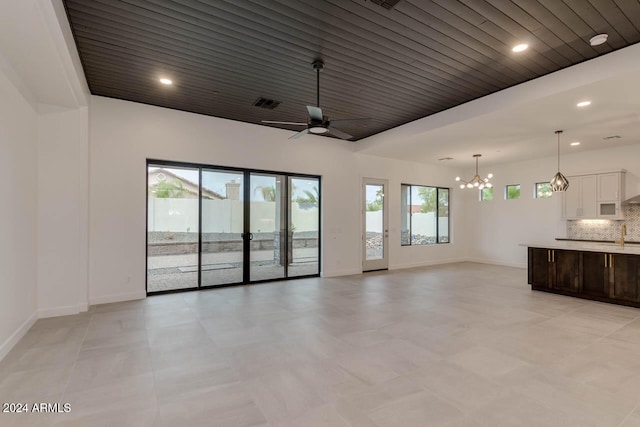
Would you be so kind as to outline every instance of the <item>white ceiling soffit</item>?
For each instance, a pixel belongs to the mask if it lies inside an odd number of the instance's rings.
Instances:
[[[465,166],[474,163],[473,153],[483,153],[482,163],[487,165],[553,156],[556,151],[555,129],[564,129],[561,139],[563,152],[601,149],[606,147],[640,143],[640,43],[487,96],[364,139],[355,144],[358,152],[379,156],[437,164],[439,158],[453,157],[448,166]],[[578,101],[589,99],[593,104],[585,108],[575,107]],[[620,139],[602,140],[609,135],[621,135]],[[570,147],[569,142],[580,141],[580,147]]]
[[[79,59],[72,39],[68,39],[71,35],[61,1],[57,0],[21,0],[19,1],[0,1],[0,54],[13,70],[14,83],[29,102],[71,108],[87,105],[89,92],[82,71],[78,73]],[[20,90],[25,87],[29,90]],[[19,77],[19,82],[14,80]]]

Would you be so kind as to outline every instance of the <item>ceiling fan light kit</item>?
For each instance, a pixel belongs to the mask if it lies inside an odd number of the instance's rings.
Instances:
[[[492,188],[493,184],[489,181],[493,177],[493,173],[489,173],[486,178],[480,178],[478,170],[478,161],[482,154],[474,154],[473,156],[476,160],[476,169],[474,177],[468,181],[462,180],[459,176],[454,179],[458,182],[461,182],[460,187],[461,189],[468,188],[476,188],[480,190],[487,188]]]
[[[333,127],[331,123],[340,123],[345,124],[349,122],[354,122],[370,120],[370,118],[338,119],[331,120],[326,116],[324,116],[320,105],[320,72],[324,67],[324,62],[319,59],[315,59],[312,64],[314,70],[316,70],[317,77],[316,94],[317,92],[316,106],[307,106],[307,110],[309,118],[307,123],[278,121],[262,120],[262,123],[298,126],[306,126],[307,128],[289,137],[289,139],[296,139],[308,133],[319,135],[329,135],[348,140],[354,136]]]

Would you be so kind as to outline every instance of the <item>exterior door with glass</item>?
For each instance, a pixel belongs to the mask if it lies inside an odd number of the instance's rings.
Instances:
[[[388,268],[388,220],[387,193],[388,181],[379,179],[367,178],[363,178],[363,236],[362,240],[363,244],[363,271],[383,270]]]

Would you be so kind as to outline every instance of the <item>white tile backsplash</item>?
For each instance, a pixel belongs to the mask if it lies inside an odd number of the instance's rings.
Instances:
[[[567,238],[571,239],[592,240],[615,240],[620,238],[620,227],[622,223],[626,223],[627,227],[627,234],[624,240],[640,242],[640,205],[624,205],[623,208],[625,220],[600,220],[596,221],[590,220],[566,220],[567,234]]]

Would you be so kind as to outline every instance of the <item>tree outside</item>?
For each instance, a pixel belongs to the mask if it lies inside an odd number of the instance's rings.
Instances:
[[[181,181],[162,181],[154,186],[150,187],[151,192],[154,193],[156,198],[183,198],[187,192],[183,185]]]
[[[383,199],[382,188],[381,188],[376,191],[376,197],[373,201],[369,202],[366,203],[366,210],[369,211],[379,211],[383,209]]]

